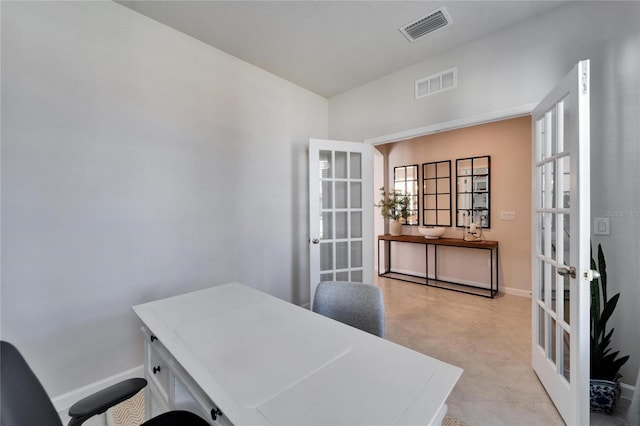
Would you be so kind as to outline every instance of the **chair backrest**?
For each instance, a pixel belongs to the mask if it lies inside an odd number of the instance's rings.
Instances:
[[[62,426],[61,420],[44,388],[18,350],[10,343],[1,340],[0,345],[0,426],[7,426]]]
[[[370,284],[350,282],[322,282],[317,286],[312,307],[312,311],[381,337],[385,335],[385,316],[383,295],[379,288]]]

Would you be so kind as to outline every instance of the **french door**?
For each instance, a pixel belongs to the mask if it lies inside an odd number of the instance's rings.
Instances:
[[[309,144],[310,244],[310,302],[312,307],[316,287],[320,281],[347,281],[373,283],[373,187],[372,147],[364,143],[311,139]]]
[[[579,63],[533,111],[533,180],[532,221],[533,226],[532,251],[533,256],[532,281],[533,285],[532,304],[532,366],[567,425],[589,425],[589,365],[590,343],[589,337],[590,283],[592,276],[590,269],[590,104],[589,60]]]

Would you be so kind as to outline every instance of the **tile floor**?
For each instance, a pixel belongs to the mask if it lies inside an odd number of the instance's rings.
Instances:
[[[376,284],[383,290],[386,308],[386,338],[420,352],[458,366],[464,369],[464,373],[448,399],[449,414],[472,426],[491,425],[564,425],[562,420],[531,367],[530,359],[531,343],[531,302],[529,298],[503,294],[493,299],[485,298],[391,279],[376,277]],[[592,418],[592,425],[624,424],[619,417],[599,415]]]

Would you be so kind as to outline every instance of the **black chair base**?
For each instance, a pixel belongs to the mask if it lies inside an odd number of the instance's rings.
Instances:
[[[0,426],[62,426],[61,420],[44,388],[18,350],[12,344],[0,340]],[[137,394],[147,383],[145,379],[133,378],[116,384],[83,399],[72,406],[69,411],[71,418],[68,426],[77,426],[94,416],[103,413],[109,408]],[[191,412],[177,410],[160,415],[144,423],[147,426],[209,426],[209,423]]]
[[[143,426],[210,426],[210,424],[195,414],[185,411],[177,410],[165,413],[155,417],[147,422],[143,423]]]

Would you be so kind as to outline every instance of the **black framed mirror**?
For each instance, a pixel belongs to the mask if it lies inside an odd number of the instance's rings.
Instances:
[[[394,167],[394,190],[406,195],[409,199],[408,215],[403,224],[406,225],[419,225],[418,212],[419,212],[418,195],[418,165],[409,165],[405,166]]]
[[[490,228],[491,223],[490,219],[490,169],[491,167],[490,156],[482,156],[459,159],[456,160],[456,227],[469,226],[472,222],[480,225],[484,228]]]
[[[422,168],[423,186],[422,184],[423,208],[422,220],[423,226],[442,226],[449,227],[452,223],[452,215],[451,200],[452,196],[451,177],[451,160],[437,162],[423,163]]]

